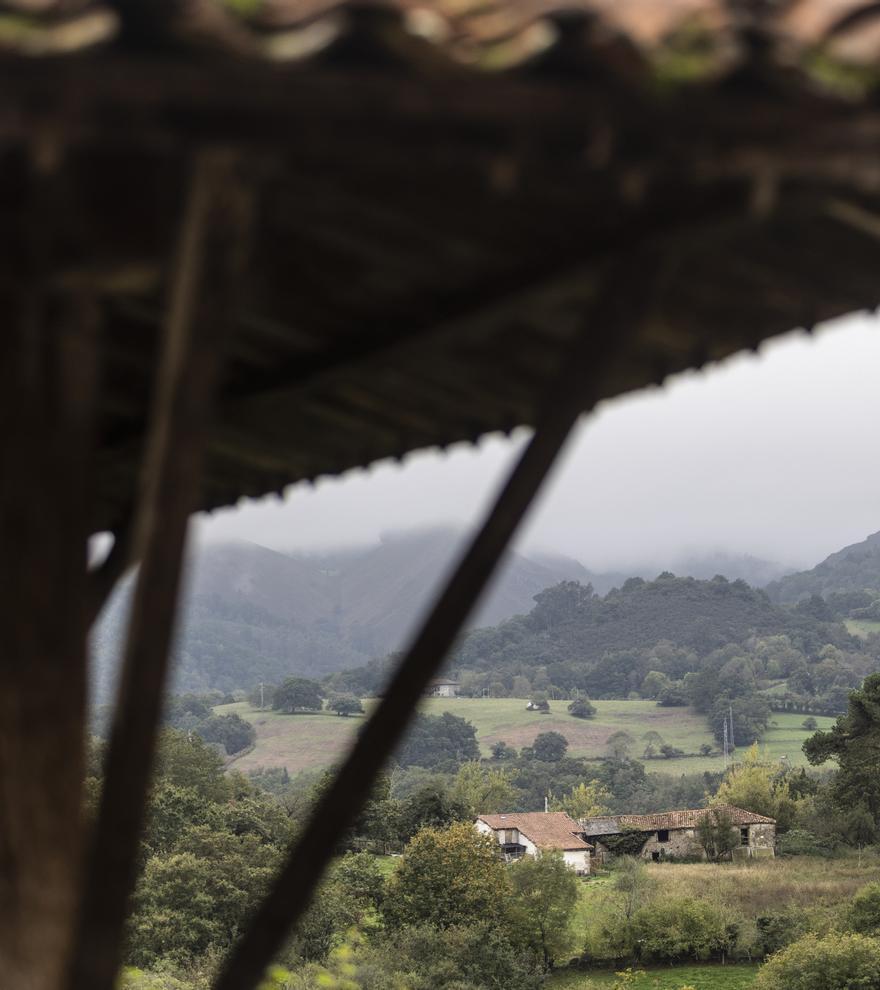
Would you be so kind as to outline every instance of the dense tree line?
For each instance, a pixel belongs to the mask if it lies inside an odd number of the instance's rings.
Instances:
[[[863,606],[864,595],[840,595],[831,603],[812,597],[789,609],[773,604],[764,593],[720,577],[705,582],[666,574],[651,582],[635,578],[601,598],[588,587],[569,580],[538,594],[532,611],[491,628],[475,630],[464,637],[451,658],[449,670],[459,679],[459,694],[475,696],[564,699],[640,697],[667,707],[692,705],[709,716],[713,730],[723,724],[717,714],[723,707],[739,709],[734,725],[738,745],[759,739],[772,709],[834,714],[845,710],[847,694],[880,665],[880,637],[865,642],[850,634],[841,620]],[[355,670],[336,673],[326,680],[328,688],[366,695],[380,694],[396,659],[393,655]]]
[[[521,697],[535,707],[554,699],[570,699],[569,712],[588,719],[596,710],[588,698],[646,698],[664,707],[691,706],[704,714],[719,745],[726,729],[731,746],[747,746],[763,737],[774,710],[830,715],[845,711],[848,694],[880,665],[880,636],[866,642],[851,635],[840,619],[863,606],[870,593],[837,594],[831,602],[811,597],[788,609],[772,604],[764,593],[720,577],[705,582],[666,574],[651,582],[633,578],[601,599],[589,587],[568,580],[535,596],[535,609],[495,627],[477,630],[463,637],[449,667],[459,681],[459,693],[466,696]],[[380,694],[396,657],[388,657],[359,669],[332,675],[326,683],[329,690]],[[661,744],[644,755],[674,756]],[[654,641],[659,632],[670,637]]]

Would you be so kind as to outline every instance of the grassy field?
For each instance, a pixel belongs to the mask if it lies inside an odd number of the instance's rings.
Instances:
[[[449,711],[474,723],[482,752],[488,756],[493,742],[504,741],[518,748],[531,744],[538,733],[553,730],[562,733],[569,741],[569,754],[581,757],[604,757],[606,740],[616,731],[625,730],[638,740],[632,755],[639,756],[644,746],[640,737],[650,729],[659,733],[665,742],[687,752],[696,752],[703,743],[715,745],[703,716],[690,709],[661,708],[651,701],[596,701],[597,716],[589,720],[575,719],[566,712],[566,701],[552,701],[550,714],[527,713],[522,699],[456,699],[426,699],[421,710],[433,714]],[[257,742],[253,750],[234,761],[235,768],[246,771],[260,767],[287,767],[289,772],[325,767],[341,759],[350,745],[364,717],[342,718],[331,713],[287,715],[255,709],[245,702],[218,707],[218,713],[236,712],[256,726]],[[801,746],[809,733],[800,726],[805,716],[774,712],[771,726],[762,743],[771,759],[786,756],[793,766],[806,765]],[[718,755],[645,761],[649,770],[672,773],[686,773],[723,769],[722,756]],[[819,717],[819,728],[829,728],[834,719]]]
[[[871,634],[880,633],[880,621],[875,620],[857,619],[847,619],[845,624],[849,632],[854,635],[859,637],[866,638]]]
[[[736,927],[739,959],[760,953],[757,924],[762,915],[788,918],[800,933],[827,931],[844,916],[856,891],[877,878],[880,861],[874,853],[859,860],[856,856],[822,859],[803,857],[718,864],[700,863],[677,863],[647,864],[641,904],[681,898],[707,902]],[[725,965],[693,965],[670,968],[654,968],[631,985],[637,990],[674,990],[689,984],[699,990],[734,990],[751,986],[757,968],[741,963]],[[595,958],[601,958],[601,926],[618,911],[619,897],[614,888],[612,874],[601,874],[583,883],[574,927],[586,935],[585,951]],[[614,973],[564,970],[549,981],[554,990],[587,990],[612,986]]]
[[[629,986],[634,990],[676,990],[684,986],[691,986],[698,990],[745,990],[753,985],[758,966],[752,965],[741,965],[696,964],[690,965],[647,969],[639,974]],[[613,972],[595,972],[571,970],[563,970],[551,975],[546,985],[554,990],[589,990],[612,987],[617,978]]]
[[[709,896],[714,903],[747,918],[779,911],[793,912],[799,916],[815,915],[818,921],[827,912],[845,907],[860,887],[877,879],[879,860],[872,855],[863,857],[861,864],[856,856],[818,860],[812,857],[790,857],[717,864],[701,863],[652,863],[647,865],[647,873],[664,895],[703,898]],[[596,889],[591,880],[585,887],[584,904],[588,906],[595,901],[588,888]],[[585,916],[582,923],[589,924],[589,919]]]

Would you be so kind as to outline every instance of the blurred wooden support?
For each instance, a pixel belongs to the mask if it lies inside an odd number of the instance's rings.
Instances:
[[[124,920],[133,883],[174,628],[189,517],[198,503],[212,402],[226,339],[231,331],[236,310],[235,297],[246,252],[251,204],[231,153],[202,152],[196,159],[171,282],[171,293],[144,461],[131,552],[140,565],[125,646],[123,670],[109,747],[103,798],[92,841],[69,986],[78,990],[112,990],[119,964]]]
[[[230,957],[216,984],[216,990],[245,990],[257,986],[283,941],[308,905],[313,892],[342,835],[365,802],[375,777],[392,753],[427,686],[436,673],[482,593],[582,411],[595,403],[609,360],[624,351],[652,300],[658,264],[653,259],[639,263],[628,257],[617,262],[606,277],[587,327],[580,333],[544,400],[534,434],[482,525],[417,634],[376,711],[359,736],[357,744],[321,800],[285,867]],[[639,293],[632,293],[633,271],[639,271]]]
[[[0,339],[0,622],[3,634],[0,686],[0,983],[23,990],[58,990],[70,951],[82,848],[81,815],[86,697],[86,658],[85,581],[88,511],[89,454],[91,450],[97,309],[88,295],[53,292],[50,284],[61,228],[67,228],[65,191],[57,169],[60,150],[43,148],[15,160],[10,152],[3,167],[17,169],[24,204],[20,228],[10,216],[1,251],[6,276],[0,288],[4,324]]]

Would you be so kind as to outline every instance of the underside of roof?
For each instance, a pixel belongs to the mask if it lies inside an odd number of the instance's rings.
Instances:
[[[2,265],[9,289],[17,284],[20,242],[35,223],[28,169],[41,155],[64,162],[52,211],[54,285],[86,287],[100,303],[101,366],[94,528],[117,527],[132,502],[178,226],[194,157],[204,148],[231,150],[257,204],[200,503],[206,509],[392,457],[530,423],[575,335],[592,334],[602,397],[614,396],[756,344],[772,335],[877,304],[880,263],[880,108],[880,20],[875,7],[836,0],[760,3],[713,0],[576,0],[561,7],[549,0],[464,3],[408,0],[366,5],[318,0],[128,0],[8,0],[0,6],[0,207],[16,238],[4,238]],[[594,302],[607,270],[629,262],[628,292],[645,295],[645,317],[624,346],[595,318]]]

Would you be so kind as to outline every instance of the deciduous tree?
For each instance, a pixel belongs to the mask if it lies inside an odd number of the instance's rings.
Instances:
[[[613,733],[606,741],[606,748],[612,758],[616,761],[621,761],[626,759],[632,747],[635,743],[634,737],[629,733],[624,730],[620,730]]]
[[[323,695],[320,686],[315,682],[305,678],[297,677],[291,677],[282,682],[273,692],[273,707],[277,710],[290,714],[300,711],[315,711],[322,709]]]
[[[450,796],[453,801],[466,808],[473,815],[498,812],[510,809],[516,798],[516,790],[512,783],[510,773],[502,769],[483,768],[477,760],[462,765],[459,769],[450,789]]]
[[[609,814],[608,802],[612,799],[610,792],[600,783],[594,780],[588,783],[582,782],[578,784],[560,799],[553,799],[552,804],[553,809],[566,812],[570,817],[576,820]]]
[[[733,850],[740,845],[740,835],[734,828],[729,814],[723,808],[713,808],[698,822],[696,830],[696,838],[710,862],[718,862],[723,859],[730,858]]]
[[[331,696],[328,707],[342,717],[347,717],[353,714],[362,714],[364,710],[361,700],[354,695],[350,694],[339,694]]]
[[[568,746],[568,741],[561,733],[554,731],[550,731],[537,734],[532,746],[534,758],[546,762],[558,762],[565,756]]]
[[[418,833],[409,843],[400,862],[388,883],[385,913],[388,922],[395,926],[427,924],[440,928],[500,920],[510,896],[511,886],[509,875],[499,855],[499,847],[494,837],[477,833],[472,824],[462,823],[442,829],[427,828]]]
[[[775,819],[780,831],[784,831],[794,823],[798,806],[790,791],[787,779],[787,770],[779,764],[765,759],[756,744],[748,750],[742,763],[733,767],[719,786],[713,803],[731,805]]]
[[[561,852],[546,852],[536,857],[524,857],[512,865],[509,871],[513,892],[510,908],[511,921],[521,942],[531,947],[542,958],[544,970],[549,970],[556,961],[566,957],[574,949],[573,917],[578,898],[579,883],[573,871],[565,864]]]

